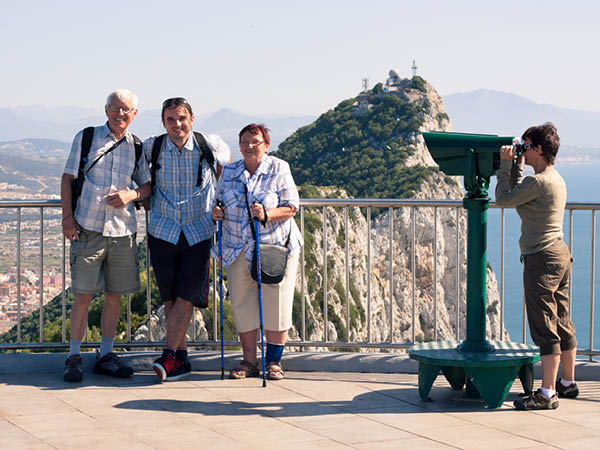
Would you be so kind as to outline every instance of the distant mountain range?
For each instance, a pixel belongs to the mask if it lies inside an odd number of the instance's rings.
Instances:
[[[524,97],[513,94],[484,89],[480,89],[471,92],[450,94],[442,97],[445,109],[450,118],[453,131],[520,136],[530,126],[550,121],[556,125],[563,145],[589,147],[600,149],[600,136],[597,132],[597,128],[600,123],[600,112],[593,112],[562,108],[547,104],[538,104]]]
[[[96,109],[73,107],[48,108],[41,106],[28,106],[12,108],[0,108],[0,141],[32,140],[32,138],[52,139],[70,143],[77,132],[86,126],[105,123],[106,117]],[[246,114],[225,108],[212,113],[196,114],[194,129],[211,134],[218,134],[230,145],[234,154],[232,159],[238,159],[242,156],[239,154],[237,134],[242,127],[253,122],[265,123],[271,130],[271,147],[276,150],[278,144],[298,128],[315,120],[316,116],[300,115],[294,116]],[[131,124],[131,131],[141,138],[164,133],[160,118],[160,109],[141,111]]]

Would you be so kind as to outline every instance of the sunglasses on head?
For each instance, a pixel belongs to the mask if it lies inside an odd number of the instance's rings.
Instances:
[[[175,106],[179,106],[185,104],[189,104],[187,100],[185,98],[181,97],[173,97],[175,98],[170,98],[165,100],[162,105],[163,109],[169,108]]]

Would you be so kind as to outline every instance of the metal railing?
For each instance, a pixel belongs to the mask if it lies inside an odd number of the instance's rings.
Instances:
[[[434,224],[433,245],[433,328],[434,341],[438,338],[438,284],[437,261],[439,256],[437,238],[439,209],[454,210],[456,233],[456,297],[455,301],[456,323],[456,340],[460,335],[459,319],[461,291],[460,256],[460,217],[463,210],[461,200],[327,199],[302,199],[299,214],[301,231],[304,236],[306,208],[321,208],[322,220],[322,247],[323,251],[322,272],[323,306],[322,310],[324,339],[319,341],[306,341],[306,288],[305,251],[301,249],[301,285],[296,287],[301,293],[301,325],[298,331],[301,340],[288,341],[288,345],[298,347],[370,348],[378,349],[407,348],[415,342],[416,278],[416,212],[418,208],[433,209]],[[327,207],[344,208],[344,230],[349,230],[349,208],[365,208],[368,239],[366,269],[369,275],[372,269],[372,210],[387,208],[389,215],[389,259],[388,263],[389,295],[389,339],[382,341],[372,342],[372,306],[371,277],[367,275],[366,341],[350,342],[350,323],[349,232],[345,232],[344,250],[345,254],[345,315],[346,341],[330,341],[328,334],[328,301],[329,293],[327,267]],[[41,201],[0,201],[0,210],[16,209],[16,241],[17,343],[0,343],[0,350],[19,349],[55,349],[68,347],[66,340],[66,241],[62,238],[62,313],[61,328],[62,342],[44,342],[44,298],[43,285],[44,263],[44,210],[60,208],[60,200]],[[40,287],[39,298],[39,342],[23,342],[21,326],[22,317],[21,290],[21,241],[22,209],[39,209],[39,241],[40,245],[39,260]],[[410,242],[410,262],[412,297],[412,333],[410,342],[394,342],[394,279],[393,260],[394,210],[399,208],[410,208],[411,213]],[[573,211],[591,211],[591,224],[590,249],[591,254],[590,269],[589,327],[588,348],[578,348],[578,355],[599,356],[600,350],[594,348],[595,254],[595,213],[600,207],[600,202],[568,202],[566,208],[568,215],[568,246],[573,249]],[[501,250],[499,274],[500,316],[500,338],[504,339],[505,255],[505,209],[497,207],[494,202],[490,202],[490,208],[500,208],[500,246]],[[131,296],[127,295],[127,341],[117,342],[115,346],[129,348],[146,348],[160,346],[163,342],[153,341],[150,333],[148,341],[132,341],[131,318]],[[193,347],[214,347],[219,345],[217,325],[217,280],[213,278],[213,339],[202,341],[192,341],[188,344]],[[146,267],[146,312],[148,319],[151,315],[150,260],[148,256]],[[522,342],[526,341],[526,316],[523,302],[522,315]],[[82,347],[95,347],[99,344],[87,342]],[[228,341],[225,345],[240,345],[235,341]],[[213,273],[216,273],[216,261],[213,261]],[[146,252],[149,253],[146,239]]]

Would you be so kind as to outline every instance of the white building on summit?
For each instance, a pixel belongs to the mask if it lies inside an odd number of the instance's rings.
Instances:
[[[386,81],[384,88],[384,92],[388,93],[392,92],[396,92],[400,90],[399,87],[402,79],[398,70],[396,69],[391,69],[389,72],[389,77]]]

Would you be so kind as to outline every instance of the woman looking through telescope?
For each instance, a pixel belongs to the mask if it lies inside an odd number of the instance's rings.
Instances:
[[[517,155],[516,146],[502,146],[500,150],[500,167],[497,173],[496,202],[499,207],[515,207],[522,221],[519,243],[523,268],[523,281],[528,322],[533,341],[540,349],[542,369],[542,387],[527,397],[513,402],[518,410],[542,409],[555,409],[559,406],[558,396],[575,398],[579,393],[574,374],[574,368],[577,345],[574,326],[570,318],[569,286],[572,261],[569,249],[562,239],[563,233],[563,219],[567,195],[566,184],[553,165],[560,145],[560,140],[555,126],[551,122],[541,125],[528,128],[522,136],[522,154]],[[523,162],[534,169],[534,175],[523,178]],[[562,377],[556,381],[560,362],[562,365]]]

